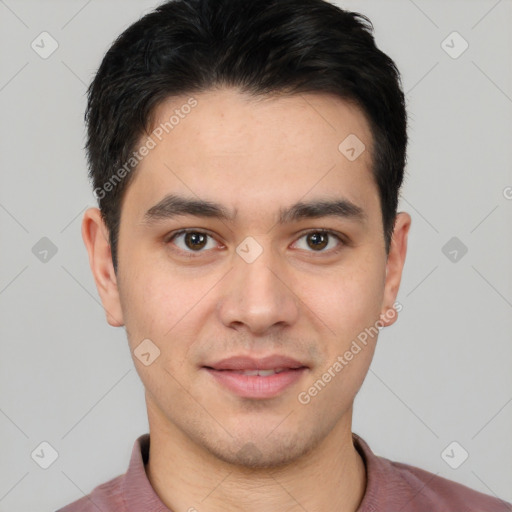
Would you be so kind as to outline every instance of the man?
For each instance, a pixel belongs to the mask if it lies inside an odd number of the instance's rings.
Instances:
[[[100,208],[86,211],[81,228],[96,283],[110,325],[125,326],[134,363],[145,387],[150,433],[136,439],[128,471],[61,511],[321,511],[463,511],[494,512],[511,510],[509,504],[428,472],[376,456],[362,438],[351,432],[353,402],[371,363],[379,330],[395,322],[401,305],[396,301],[406,254],[410,215],[396,210],[406,159],[406,112],[399,74],[392,60],[375,46],[368,18],[342,10],[322,0],[180,0],[168,2],[127,29],[108,51],[89,90],[87,149],[91,176]]]

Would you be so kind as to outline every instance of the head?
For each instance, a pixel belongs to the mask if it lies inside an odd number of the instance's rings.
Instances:
[[[395,302],[404,261],[410,216],[396,211],[406,158],[406,110],[399,74],[392,60],[375,46],[368,18],[342,10],[322,0],[180,0],[168,2],[129,27],[109,49],[89,89],[86,117],[88,129],[87,151],[92,182],[100,208],[86,211],[82,230],[97,285],[111,326],[125,325],[136,367],[146,388],[150,423],[174,430],[223,460],[248,465],[277,465],[301,456],[322,441],[335,427],[350,419],[352,402],[368,370],[378,335],[359,337],[367,329],[389,325],[396,320]],[[234,354],[262,358],[278,354],[292,358],[303,366],[299,376],[281,392],[267,397],[241,396],[217,380],[215,365]],[[349,351],[354,354],[338,371],[339,357]],[[145,363],[136,355],[139,346],[147,354]],[[245,449],[250,440],[257,450]]]

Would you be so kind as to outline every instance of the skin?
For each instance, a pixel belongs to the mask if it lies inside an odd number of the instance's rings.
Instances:
[[[368,123],[361,111],[341,99],[325,94],[305,94],[254,99],[231,88],[195,94],[198,104],[142,161],[123,199],[119,236],[117,276],[113,270],[107,230],[96,207],[85,211],[82,230],[96,284],[110,325],[125,326],[132,354],[143,339],[149,339],[160,349],[160,356],[147,367],[134,355],[133,360],[145,388],[151,441],[146,473],[153,487],[167,507],[175,511],[287,511],[356,510],[364,494],[367,479],[364,464],[351,439],[353,401],[370,367],[377,335],[305,406],[298,401],[298,393],[309,389],[363,331],[381,318],[383,326],[392,325],[398,316],[393,311],[406,254],[411,217],[403,211],[397,215],[390,252],[386,256],[378,190],[370,170],[372,140]],[[234,354],[254,355],[287,354],[310,367],[297,382],[272,399],[243,399],[220,386],[201,366]],[[144,213],[169,193],[218,202],[238,214],[233,222],[187,215],[163,220],[150,225],[144,222]],[[308,218],[284,225],[276,224],[278,212],[299,200],[346,198],[365,210],[366,222],[336,217]],[[170,240],[172,233],[183,228],[206,230],[212,235],[206,247],[195,253],[183,236]],[[349,161],[337,148],[349,134],[356,134],[367,148],[355,161]],[[303,232],[323,228],[338,232],[345,242],[330,238],[328,247],[317,249]],[[235,250],[248,235],[254,238],[264,251],[253,263],[247,263]],[[156,109],[156,124],[166,121],[189,97],[169,99]]]

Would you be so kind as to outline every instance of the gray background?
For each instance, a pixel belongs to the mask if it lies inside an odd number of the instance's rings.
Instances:
[[[512,78],[512,1],[346,0],[338,5],[367,14],[374,23],[377,44],[395,60],[403,76],[410,119],[409,161],[401,205],[413,218],[407,259],[398,300],[404,305],[396,324],[382,331],[373,364],[355,404],[354,431],[362,436],[378,455],[417,466],[512,502],[512,345],[511,341],[512,315],[512,187]],[[85,0],[47,1],[0,0],[0,107],[1,111],[0,154],[0,309],[0,391],[0,512],[50,511],[82,496],[95,486],[125,471],[135,438],[148,430],[142,386],[134,369],[123,330],[107,326],[79,231],[84,208],[95,204],[86,176],[83,117],[86,87],[113,39],[138,17],[157,5],[156,1]],[[58,459],[47,469],[40,468],[30,455],[45,440],[58,452]],[[454,440],[470,454],[458,469],[452,469],[440,454]],[[43,60],[30,46],[46,30],[60,45],[52,55]],[[447,54],[441,43],[455,30],[469,43],[469,48],[456,59]],[[454,236],[469,250],[455,261],[444,246]],[[45,256],[32,249],[43,236],[49,238],[58,250]],[[452,54],[462,48],[460,38],[446,40]],[[456,462],[462,450],[456,447],[450,460]]]

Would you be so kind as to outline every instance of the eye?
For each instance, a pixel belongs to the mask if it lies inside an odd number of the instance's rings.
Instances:
[[[192,253],[203,252],[205,250],[214,248],[216,245],[211,235],[205,232],[197,230],[182,230],[171,236],[167,241],[167,243],[173,242],[181,251]]]
[[[311,249],[315,252],[337,252],[343,244],[343,241],[340,236],[333,232],[328,230],[313,230],[315,231],[310,231],[302,235],[297,243],[301,249],[304,249],[310,251]],[[299,242],[304,239],[305,243],[301,248]],[[329,250],[324,250],[327,246]]]
[[[186,256],[193,256],[197,254],[217,247],[217,243],[211,234],[195,229],[185,229],[172,234],[166,241],[166,243],[172,243],[181,251],[188,254]],[[344,244],[343,240],[339,235],[332,231],[323,229],[316,229],[303,234],[295,244],[298,248],[311,252],[334,253],[339,251]]]

